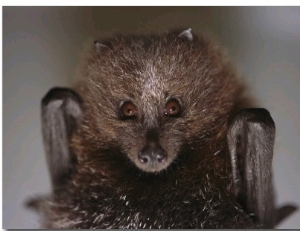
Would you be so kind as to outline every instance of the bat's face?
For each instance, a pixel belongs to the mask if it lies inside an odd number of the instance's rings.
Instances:
[[[121,100],[118,110],[119,121],[116,130],[119,135],[119,140],[120,148],[130,159],[137,167],[146,172],[158,172],[168,167],[174,160],[180,151],[182,144],[183,144],[186,131],[186,122],[184,118],[185,111],[182,99],[179,95],[171,95],[169,96],[161,90],[160,94],[156,94],[152,87],[150,88],[146,87],[143,93],[138,97]]]
[[[93,106],[93,114],[98,116],[89,118],[89,126],[93,127],[97,127],[99,132],[96,136],[102,137],[107,141],[106,145],[116,147],[125,155],[140,169],[147,172],[157,172],[167,168],[172,163],[179,153],[189,129],[187,118],[188,114],[186,101],[183,92],[173,90],[172,93],[164,89],[169,89],[169,83],[163,81],[155,75],[140,79],[128,80],[124,85],[119,82],[114,84],[114,91],[102,91],[97,101],[99,102],[98,106]],[[96,96],[93,101],[93,105],[95,105]],[[106,85],[105,89],[111,88]]]
[[[90,138],[94,139],[94,143],[102,142],[101,146],[112,147],[116,148],[125,155],[140,169],[147,172],[158,172],[167,168],[181,152],[183,145],[192,145],[192,141],[200,143],[218,127],[226,121],[228,113],[233,104],[236,89],[235,78],[231,76],[231,69],[226,66],[226,62],[220,63],[219,54],[215,54],[216,50],[204,41],[200,44],[196,43],[193,47],[190,41],[161,42],[138,40],[131,39],[131,44],[118,41],[109,45],[90,62],[86,72],[87,78],[85,90],[81,94],[86,103],[85,118],[85,128],[91,133]],[[228,89],[228,83],[233,85]]]

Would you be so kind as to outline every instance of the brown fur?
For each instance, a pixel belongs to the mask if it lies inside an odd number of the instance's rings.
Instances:
[[[83,123],[79,130],[73,137],[72,146],[77,159],[76,171],[65,190],[57,192],[42,200],[38,207],[44,216],[44,226],[48,228],[200,228],[249,228],[258,227],[239,206],[235,201],[232,190],[230,159],[225,138],[227,121],[235,112],[250,105],[249,99],[244,96],[244,87],[226,56],[212,40],[201,36],[191,41],[178,37],[179,31],[161,35],[117,36],[104,42],[98,50],[93,50],[82,73],[82,77],[75,88],[83,100]],[[155,128],[159,131],[159,143],[167,152],[168,160],[163,170],[155,173],[148,173],[142,170],[136,156],[145,145],[147,130]],[[170,118],[162,114],[166,99],[171,96],[179,97],[184,110],[179,118]],[[121,102],[128,99],[132,100],[138,108],[138,117],[133,120],[122,120],[119,116],[119,106]]]

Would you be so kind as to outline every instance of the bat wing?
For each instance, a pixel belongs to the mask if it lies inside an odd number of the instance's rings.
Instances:
[[[239,203],[243,206],[250,216],[253,216],[254,219],[262,223],[265,228],[272,228],[275,224],[276,212],[274,206],[274,198],[272,178],[272,166],[273,150],[275,134],[275,124],[268,111],[261,108],[253,108],[249,109],[245,109],[236,115],[230,123],[227,135],[227,140],[231,158],[232,170],[235,194]]]
[[[56,190],[62,188],[65,184],[70,175],[74,169],[74,163],[76,162],[75,155],[74,156],[70,147],[70,140],[72,135],[76,130],[81,120],[82,111],[81,106],[82,102],[80,97],[72,90],[67,88],[52,88],[45,96],[42,100],[42,130],[48,165],[50,173],[53,189]]]

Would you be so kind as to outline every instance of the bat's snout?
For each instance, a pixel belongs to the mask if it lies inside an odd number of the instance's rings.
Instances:
[[[167,153],[158,142],[148,142],[142,149],[138,154],[139,167],[143,170],[149,172],[157,172],[162,170],[166,168],[168,164],[167,163]]]

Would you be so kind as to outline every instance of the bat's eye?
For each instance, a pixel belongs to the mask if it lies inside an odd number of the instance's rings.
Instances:
[[[174,117],[180,115],[182,108],[181,110],[181,105],[179,101],[176,99],[170,99],[166,104],[164,111],[164,113],[167,117],[168,116]]]
[[[125,102],[121,105],[120,110],[122,117],[122,118],[126,119],[135,118],[137,115],[137,109],[135,105],[131,101],[127,101]]]

